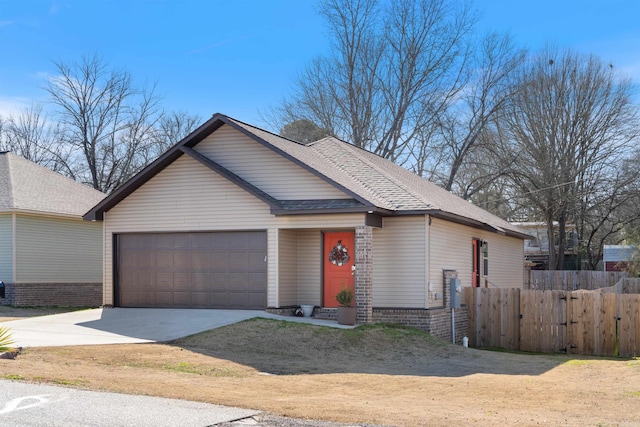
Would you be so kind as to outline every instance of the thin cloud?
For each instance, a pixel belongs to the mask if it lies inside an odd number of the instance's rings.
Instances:
[[[29,98],[23,97],[0,97],[0,116],[5,118],[11,115],[15,115],[26,108],[31,105],[34,100]]]
[[[14,21],[10,21],[6,20],[4,21],[0,21],[0,28],[6,27],[14,24]]]
[[[202,53],[212,49],[231,44],[244,40],[248,38],[247,36],[243,36],[237,38],[220,41],[210,45],[197,49],[187,52],[186,55],[188,56]]]

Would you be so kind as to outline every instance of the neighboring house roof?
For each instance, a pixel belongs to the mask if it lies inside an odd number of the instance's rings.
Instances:
[[[374,212],[383,216],[421,214],[426,214],[477,227],[522,238],[530,237],[508,222],[492,214],[391,162],[374,154],[332,137],[309,143],[296,142],[221,114],[216,114],[208,121],[161,156],[137,175],[84,215],[87,220],[101,220],[104,212],[110,209],[182,155],[187,154],[216,171],[270,205],[272,213],[276,215],[331,212]],[[288,159],[342,191],[353,199],[283,201],[277,200],[220,165],[191,149],[209,135],[225,124],[237,130],[266,147]]]
[[[104,198],[105,194],[48,169],[17,155],[7,152],[0,152],[0,211],[14,212],[18,211],[80,217],[89,209]]]
[[[635,245],[604,245],[603,250],[603,262],[629,262],[634,260],[634,256],[638,249]]]

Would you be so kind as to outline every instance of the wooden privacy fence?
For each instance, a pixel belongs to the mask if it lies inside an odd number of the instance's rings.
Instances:
[[[594,290],[615,285],[623,278],[628,277],[628,273],[622,272],[588,271],[584,270],[577,271],[557,270],[559,271],[532,270],[528,272],[529,278],[525,277],[525,289],[546,290],[562,290],[566,291],[585,290]]]
[[[469,344],[476,347],[494,347],[524,351],[550,353],[565,352],[571,354],[630,357],[640,355],[640,295],[603,292],[588,292],[546,291],[513,289],[467,288],[465,292],[465,301],[468,309],[469,323]]]

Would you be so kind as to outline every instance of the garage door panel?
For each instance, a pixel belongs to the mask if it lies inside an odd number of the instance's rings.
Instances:
[[[154,284],[153,275],[146,271],[136,271],[134,276],[135,278],[135,283],[138,288],[152,288]]]
[[[229,273],[211,273],[210,285],[212,289],[218,291],[227,289],[229,285]]]
[[[266,253],[256,252],[251,252],[248,256],[248,271],[253,272],[257,272],[264,271],[266,262],[265,260],[266,256]]]
[[[173,292],[169,291],[159,291],[155,292],[153,296],[149,293],[145,293],[148,297],[149,301],[154,301],[150,304],[164,307],[173,306]]]
[[[180,233],[130,234],[118,236],[118,304],[127,307],[177,307],[262,309],[266,307],[267,265],[265,259],[267,252],[266,232],[204,232],[200,233]]]
[[[175,246],[174,243],[174,235],[170,234],[157,234],[153,235],[147,235],[149,239],[149,243],[144,247],[147,249],[162,249],[173,250]]]
[[[175,291],[177,292],[173,292],[173,300],[171,305],[181,307],[181,306],[185,307],[190,306],[192,305],[191,296],[191,292],[189,291],[185,292]]]
[[[218,251],[214,251],[211,255],[210,261],[211,267],[211,271],[220,272],[224,272],[228,271],[229,265],[228,267],[229,261],[229,253],[225,252],[223,253]]]
[[[249,276],[248,273],[232,272],[229,275],[229,291],[241,291],[246,288],[245,284],[247,284]]]
[[[211,249],[211,239],[210,234],[206,233],[195,233],[191,235],[191,242],[190,247],[194,249]]]
[[[191,274],[191,279],[192,289],[196,291],[205,291],[209,288],[210,280],[210,274],[206,272],[195,272]]]
[[[215,291],[210,293],[210,302],[212,307],[216,308],[220,308],[229,307],[230,303],[229,301],[229,297],[227,292],[219,292]]]
[[[173,264],[173,253],[167,250],[155,251],[155,266],[159,267],[172,268]]]
[[[178,269],[191,269],[191,253],[184,251],[179,252],[174,252],[173,257],[173,268]]]
[[[155,266],[155,258],[154,254],[150,252],[136,251],[134,255],[135,263],[135,267],[151,267]]]
[[[191,269],[195,271],[196,270],[200,270],[207,271],[210,267],[211,264],[210,259],[210,252],[193,252],[191,255]]]
[[[228,249],[233,250],[242,250],[244,251],[248,249],[249,245],[249,241],[250,239],[248,235],[252,233],[244,233],[236,235],[229,239],[229,244]]]
[[[219,232],[221,233],[212,233],[210,241],[209,246],[211,250],[220,250],[225,251],[229,249],[230,233]]]
[[[262,293],[250,293],[248,294],[247,295],[247,305],[251,308],[257,308],[262,307],[266,305],[266,296]]]
[[[249,305],[248,302],[247,294],[245,293],[230,293],[229,296],[229,304],[230,306],[235,308],[240,307],[244,307]]]
[[[159,287],[160,288],[171,288],[173,281],[173,273],[169,271],[170,272],[156,272],[154,275],[155,281],[155,285]]]
[[[194,307],[201,307],[205,308],[210,306],[211,305],[210,298],[209,299],[210,295],[208,292],[192,292],[191,295],[191,300],[190,305]]]
[[[247,233],[249,236],[248,249],[253,250],[264,250],[267,246],[267,238],[266,233],[260,232],[255,232],[251,233]]]
[[[168,236],[172,236],[173,242],[172,248],[175,249],[186,249],[190,247],[190,234],[186,233],[177,233],[173,234],[169,234]]]
[[[264,288],[264,284],[267,279],[267,275],[264,273],[256,273],[252,272],[248,275],[249,281],[248,279],[247,290],[254,292],[262,291]]]
[[[191,273],[188,271],[184,272],[173,272],[173,289],[177,291],[191,288],[191,279],[190,281]]]
[[[247,253],[237,252],[231,252],[229,258],[228,266],[230,272],[247,271],[249,264],[249,257]]]

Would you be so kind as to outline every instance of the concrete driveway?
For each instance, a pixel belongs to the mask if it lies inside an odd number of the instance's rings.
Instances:
[[[333,327],[352,328],[348,326],[339,325],[334,321],[273,315],[263,311],[241,310],[185,309],[118,308],[99,308],[3,322],[2,326],[10,328],[17,346],[26,347],[115,344],[126,343],[164,342],[257,317],[300,322]]]

